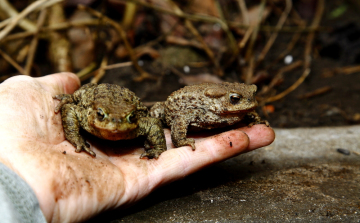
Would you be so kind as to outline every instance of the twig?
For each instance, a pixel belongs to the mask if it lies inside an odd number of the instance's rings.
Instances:
[[[267,88],[263,88],[266,89],[266,90],[261,93],[264,94],[265,94],[275,87],[276,83],[281,79],[284,73],[291,71],[297,68],[302,65],[303,65],[303,61],[299,60],[300,61],[297,61],[280,69],[276,75],[274,77],[269,84]]]
[[[255,25],[254,32],[253,30],[252,34],[248,48],[245,56],[245,60],[249,61],[249,67],[248,67],[245,79],[245,83],[250,84],[253,74],[254,64],[255,60],[253,54],[253,50],[257,36],[258,36],[259,29],[259,25],[260,25],[262,19],[261,19],[265,8],[266,0],[261,0],[259,12],[259,23]]]
[[[125,12],[124,12],[122,24],[125,30],[129,29],[134,19],[135,13],[136,15],[137,5],[135,4],[130,2],[126,2],[126,5]]]
[[[255,57],[253,56],[251,57],[250,57],[246,71],[245,82],[247,84],[251,84],[252,79],[253,75],[254,68],[255,64]]]
[[[144,47],[151,47],[166,39],[175,29],[177,26],[179,22],[180,21],[176,21],[174,25],[165,33],[164,33],[155,39],[148,42],[144,44],[139,46],[134,49],[135,51]]]
[[[218,62],[216,59],[214,54],[207,44],[205,42],[203,38],[190,20],[186,19],[185,20],[185,25],[201,44],[203,49],[207,55],[214,66],[215,66],[216,74],[220,76],[223,76],[223,71],[222,71]],[[174,11],[178,11],[179,13],[183,13],[181,9],[175,4],[171,1],[170,1],[172,6],[173,6]]]
[[[315,34],[314,32],[310,32],[307,37],[306,42],[306,44],[304,54],[304,69],[303,73],[299,79],[291,86],[287,89],[281,93],[272,97],[266,99],[265,102],[266,103],[272,102],[278,100],[282,98],[297,88],[305,79],[310,73],[311,55],[311,48],[314,38]],[[320,22],[324,9],[324,0],[319,0],[318,3],[314,18],[310,27],[315,28],[319,26]]]
[[[270,67],[274,66],[276,64],[281,60],[287,55],[288,55],[295,46],[299,40],[301,36],[301,33],[294,33],[294,34],[291,40],[288,44],[286,49],[270,64],[267,67],[266,65],[266,69],[270,69]],[[302,27],[304,27],[303,25]]]
[[[237,0],[242,16],[244,25],[249,25],[249,19],[248,12],[245,1],[243,0]]]
[[[119,63],[105,66],[104,69],[104,70],[108,70],[118,68],[132,66],[133,64],[133,62],[122,62],[124,63]]]
[[[182,12],[170,10],[160,7],[153,5],[155,4],[148,3],[144,1],[138,0],[125,0],[128,2],[133,2],[137,4],[141,5],[145,7],[151,8],[154,10],[176,16],[180,18],[188,19],[192,21],[199,21],[212,23],[216,23],[220,24],[220,25],[226,34],[229,41],[231,47],[234,51],[233,53],[237,55],[238,54],[238,50],[236,46],[236,41],[229,29],[229,27],[225,21],[216,17],[204,15],[190,14],[180,11]]]
[[[331,77],[335,75],[336,74],[341,74],[348,75],[354,73],[360,72],[360,65],[356,65],[354,66],[339,67],[337,68],[331,69],[327,69],[322,73],[322,77]]]
[[[87,79],[92,76],[92,74],[95,68],[98,66],[97,63],[93,62],[91,63],[86,67],[82,69],[82,70],[77,73],[76,74],[81,81],[83,81]]]
[[[204,50],[212,63],[215,67],[216,74],[219,76],[223,76],[224,73],[223,72],[220,67],[219,62],[217,61],[213,52],[205,42],[201,35],[200,34],[194,26],[190,20],[186,20],[185,23],[186,26],[192,33],[201,44]]]
[[[133,49],[127,39],[126,33],[121,26],[121,25],[104,15],[97,11],[85,6],[79,4],[78,8],[82,10],[86,10],[87,11],[93,15],[104,20],[107,23],[114,27],[115,29],[118,33],[124,43],[125,46],[130,56],[131,61],[132,61],[135,68],[140,74],[140,76],[133,79],[136,81],[141,81],[145,79],[155,79],[151,75],[146,72],[138,65],[136,56]]]
[[[106,56],[105,56],[102,61],[100,66],[96,72],[95,70],[95,74],[91,81],[91,83],[98,83],[100,80],[105,74],[105,69],[107,65],[108,61],[108,57]]]
[[[37,34],[35,34],[33,39],[30,44],[29,51],[25,67],[25,70],[27,75],[31,75],[31,68],[33,64],[34,58],[35,56],[39,38]],[[36,27],[37,32],[39,31],[41,26],[44,24],[47,13],[47,9],[42,9],[38,18],[37,25],[37,29]]]
[[[8,15],[9,19],[9,21],[3,21],[5,25],[0,25],[0,29],[3,26],[4,26],[10,22],[12,18],[18,16],[19,13],[18,12],[7,0],[1,0],[0,3],[0,7],[1,11]],[[33,31],[33,33],[36,29],[36,25],[31,21],[25,18],[20,21],[19,22],[19,26],[23,29],[29,31]]]
[[[309,74],[310,73],[310,69],[305,69],[303,73],[300,77],[294,84],[284,91],[272,97],[265,99],[265,103],[268,103],[276,101],[284,97],[291,92],[297,88],[306,78]]]
[[[306,27],[303,29],[299,29],[298,27],[288,26],[284,26],[281,28],[280,29],[273,26],[263,25],[261,26],[259,26],[259,31],[264,32],[280,32],[299,33],[305,33],[317,31],[320,32],[329,32],[333,30],[333,28],[331,27],[319,27],[315,28],[311,27]],[[226,22],[228,23],[230,28],[235,28],[248,29],[250,25],[249,26],[238,22],[228,21]]]
[[[250,26],[246,31],[243,37],[239,43],[239,48],[242,49],[244,48],[247,42],[251,36],[252,32],[253,33],[255,26]]]
[[[305,69],[309,68],[312,60],[311,54],[313,41],[315,36],[315,32],[313,31],[308,34],[306,41],[304,55],[304,69]],[[314,18],[310,26],[310,27],[315,28],[316,28],[319,26],[324,9],[324,0],[318,0],[317,5],[316,11],[314,17]]]
[[[47,34],[49,37],[49,48],[48,50],[49,54],[49,58],[56,72],[72,72],[73,68],[72,61],[70,55],[71,55],[70,51],[71,45],[68,39],[65,34],[56,31],[52,31]],[[54,5],[50,8],[50,13],[48,21],[49,25],[53,24],[57,24],[66,21],[63,5],[58,3]]]
[[[0,33],[0,42],[18,23],[18,22],[30,13],[42,6],[51,6],[51,5],[61,1],[63,0],[38,0],[34,2],[26,8],[9,22],[9,23]]]
[[[223,28],[229,29],[229,27],[248,29],[250,25],[246,25],[242,23],[230,21],[226,21],[226,23],[220,19],[216,17],[204,15],[192,14],[185,13],[181,14],[177,14],[176,12],[160,7],[156,6],[153,4],[149,3],[139,0],[125,0],[127,1],[136,3],[145,7],[151,8],[154,10],[164,13],[176,16],[180,18],[185,18],[194,21],[212,23],[219,23],[223,29],[225,29]],[[330,31],[333,29],[330,27],[318,27],[316,28],[312,27],[308,27],[303,30],[300,30],[296,27],[289,26],[285,26],[280,29],[272,26],[268,26],[264,25],[263,26],[259,26],[259,31],[263,31],[267,32],[271,31],[276,32],[302,32],[325,31]]]
[[[47,33],[49,31],[54,31],[71,28],[71,27],[84,26],[95,26],[99,24],[99,20],[97,19],[83,19],[85,20],[74,21],[58,23],[59,24],[52,24],[46,27],[42,27],[40,30],[41,34],[43,32]],[[2,42],[19,39],[25,38],[31,36],[35,34],[35,31],[28,31],[24,32],[21,32],[6,36],[2,41]]]
[[[239,55],[240,51],[238,47],[237,48],[237,43],[232,33],[231,33],[221,6],[219,0],[215,0],[215,3],[217,8],[220,15],[221,21],[223,21],[224,25],[223,29],[226,34],[227,35],[230,47],[230,50],[232,50],[232,55],[226,62],[224,66],[225,68],[229,66],[236,58]]]
[[[306,99],[314,97],[319,95],[324,94],[328,92],[333,89],[329,86],[324,86],[326,87],[319,88],[311,92],[298,96],[299,99]]]
[[[261,52],[257,60],[257,64],[261,62],[265,57],[273,44],[277,38],[278,32],[274,32],[270,37],[268,41]],[[285,9],[280,17],[280,18],[276,26],[276,28],[281,29],[281,28],[284,24],[292,8],[292,0],[286,0],[286,5]]]
[[[26,71],[14,60],[7,54],[0,49],[0,55],[9,63],[16,69],[18,70],[18,72],[24,75],[26,75]]]
[[[7,25],[9,23],[11,23],[9,22],[13,19],[12,18],[8,18],[0,22],[0,29],[1,29]]]

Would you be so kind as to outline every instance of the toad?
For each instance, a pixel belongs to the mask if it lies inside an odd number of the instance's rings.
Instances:
[[[246,118],[250,120],[249,126],[262,123],[269,126],[268,121],[261,119],[254,109],[258,106],[255,95],[257,89],[256,85],[249,85],[241,83],[230,83],[225,82],[221,83],[206,83],[195,85],[187,86],[172,93],[165,102],[156,102],[149,112],[151,116],[161,119],[165,124],[171,128],[171,138],[175,147],[190,146],[195,150],[195,143],[194,139],[186,137],[188,130],[211,129],[229,126],[244,120]]]
[[[61,112],[62,122],[66,139],[76,148],[75,152],[85,151],[95,158],[96,154],[90,149],[90,146],[80,134],[80,127],[93,135],[103,139],[114,141],[128,139],[132,139],[142,135],[146,136],[145,145],[146,151],[139,157],[158,158],[160,154],[166,150],[166,143],[161,121],[156,118],[149,117],[147,108],[141,103],[139,98],[134,93],[128,89],[114,84],[95,84],[91,83],[83,86],[72,94],[62,94],[54,96],[61,102],[55,107],[55,113]]]

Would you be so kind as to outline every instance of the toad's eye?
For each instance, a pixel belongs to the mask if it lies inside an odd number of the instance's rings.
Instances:
[[[131,124],[135,122],[135,117],[136,119],[134,112],[132,112],[126,116],[126,118],[127,122]]]
[[[240,95],[236,93],[232,93],[231,95],[230,93],[229,99],[230,97],[230,102],[233,104],[237,104],[240,100],[241,99],[241,95]]]
[[[97,113],[99,121],[100,120],[104,120],[105,116],[105,115],[104,111],[100,108],[98,108]]]

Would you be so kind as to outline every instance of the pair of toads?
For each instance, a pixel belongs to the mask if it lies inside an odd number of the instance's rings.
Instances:
[[[91,150],[89,145],[80,134],[80,128],[100,138],[114,141],[118,140],[131,139],[141,136],[146,136],[144,146],[146,151],[139,157],[156,158],[167,149],[163,127],[163,123],[171,128],[171,138],[175,147],[190,146],[195,150],[195,143],[194,139],[186,137],[188,130],[211,129],[232,125],[241,121],[245,118],[250,118],[250,126],[264,122],[269,127],[268,121],[263,121],[255,111],[257,104],[255,97],[257,87],[253,85],[248,85],[241,83],[229,83],[225,82],[220,84],[206,83],[185,87],[172,93],[165,102],[157,102],[149,111],[135,94],[127,88],[112,84],[86,84],[72,94],[62,94],[54,97],[61,101],[54,110],[57,114],[60,110],[66,139],[76,147],[75,152],[87,151],[92,156],[97,155]]]

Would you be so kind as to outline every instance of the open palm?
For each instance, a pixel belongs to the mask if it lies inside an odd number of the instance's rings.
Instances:
[[[97,154],[96,159],[84,152],[76,153],[74,148],[64,137],[60,115],[53,112],[58,101],[51,98],[58,94],[71,94],[79,87],[80,82],[74,74],[68,73],[61,73],[39,78],[32,78],[24,76],[18,76],[9,79],[0,85],[0,135],[1,139],[0,154],[0,161],[12,169],[24,179],[34,190],[47,221],[62,222],[71,222],[85,220],[105,210],[131,204],[146,196],[156,188],[173,181],[184,177],[208,165],[227,159],[243,152],[249,151],[270,144],[274,139],[274,133],[272,129],[262,125],[257,125],[250,128],[243,128],[222,133],[205,138],[198,136],[196,140],[196,151],[192,151],[190,147],[173,148],[170,137],[170,131],[165,129],[168,151],[164,152],[158,160],[138,159],[143,149],[137,139],[127,142],[118,141],[114,143],[90,138],[91,149]]]

